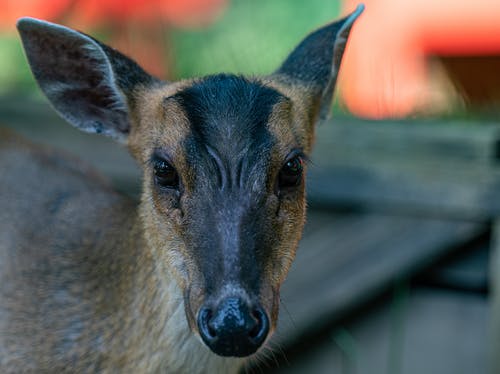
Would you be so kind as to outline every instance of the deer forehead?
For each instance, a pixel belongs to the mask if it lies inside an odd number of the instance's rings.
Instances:
[[[242,160],[255,161],[267,158],[270,164],[281,164],[292,149],[305,149],[304,138],[299,127],[294,123],[291,100],[279,90],[259,81],[232,75],[221,74],[197,80],[185,81],[141,93],[137,108],[136,122],[129,140],[129,145],[135,153],[141,153],[140,158],[146,162],[157,149],[169,155],[170,159],[183,166],[200,164],[206,158],[215,159],[219,163],[229,167],[238,165]]]

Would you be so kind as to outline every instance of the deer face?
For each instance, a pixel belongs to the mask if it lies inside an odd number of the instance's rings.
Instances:
[[[139,130],[130,134],[134,149],[138,149],[145,167],[143,207],[144,215],[149,222],[148,235],[154,246],[166,254],[164,262],[175,265],[174,271],[183,286],[186,314],[193,329],[198,332],[209,347],[220,355],[244,356],[255,352],[276,324],[279,299],[279,288],[294,257],[303,226],[305,209],[304,180],[306,153],[310,146],[304,134],[304,124],[298,123],[291,99],[262,81],[227,75],[219,75],[191,82],[174,91],[160,90],[146,100],[157,103],[156,113],[164,112],[165,116],[148,118],[137,126]]]
[[[84,131],[104,133],[125,142],[144,169],[143,191],[140,208],[146,239],[155,258],[166,270],[165,277],[174,276],[182,291],[188,323],[212,351],[223,356],[246,356],[256,352],[276,326],[280,288],[294,257],[305,219],[305,177],[306,162],[311,149],[315,123],[328,112],[340,62],[350,28],[362,9],[349,17],[321,28],[304,39],[274,74],[260,78],[246,78],[224,74],[174,83],[163,83],[151,77],[125,56],[85,35],[58,25],[31,19],[22,19],[18,25],[32,70],[42,89],[62,116]]]

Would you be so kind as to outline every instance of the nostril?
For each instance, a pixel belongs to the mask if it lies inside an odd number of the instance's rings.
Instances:
[[[253,340],[260,343],[264,340],[268,333],[269,329],[269,322],[266,314],[261,308],[257,308],[252,311],[252,315],[255,320],[255,324],[249,333],[249,337]]]
[[[253,328],[250,330],[249,335],[251,339],[256,338],[259,334],[261,330],[262,322],[262,316],[259,310],[254,310],[252,313],[252,315],[255,320],[255,321]]]
[[[212,318],[213,313],[212,312],[209,308],[204,308],[199,312],[198,319],[198,324],[199,330],[201,335],[204,340],[211,340],[216,339],[217,335],[216,331],[212,328],[210,322]]]
[[[208,324],[208,332],[210,336],[210,337],[215,338],[217,337],[217,332],[212,328],[210,324]]]

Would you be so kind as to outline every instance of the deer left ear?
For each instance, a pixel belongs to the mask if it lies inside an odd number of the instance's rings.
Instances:
[[[82,33],[63,26],[27,17],[19,20],[17,24],[31,69],[40,87],[59,114],[74,126],[85,132],[105,134],[125,143],[130,130],[130,110],[134,103],[137,88],[156,85],[158,81],[143,70],[132,60],[113,49]]]
[[[360,4],[353,13],[342,19],[327,25],[311,33],[295,48],[274,75],[282,78],[285,82],[303,87],[307,96],[313,101],[306,104],[316,112],[310,114],[315,118],[324,119],[328,116],[338,73],[343,55],[350,31],[354,23],[364,10],[364,4]]]

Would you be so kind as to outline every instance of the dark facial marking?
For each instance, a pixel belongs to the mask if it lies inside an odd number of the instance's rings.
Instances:
[[[200,271],[204,276],[207,293],[217,292],[220,287],[230,281],[241,286],[254,295],[258,295],[260,274],[259,263],[263,262],[259,255],[265,251],[266,241],[261,236],[269,212],[261,208],[269,193],[266,189],[271,152],[277,141],[267,127],[273,108],[283,97],[280,93],[258,82],[231,75],[216,75],[201,80],[170,98],[176,100],[185,112],[192,130],[184,144],[187,161],[195,175],[195,192],[185,212],[187,217],[192,216],[197,218],[185,222],[198,222],[184,231],[192,235],[187,242],[192,243]]]
[[[234,184],[239,185],[257,157],[270,150],[275,141],[267,128],[267,124],[273,107],[282,97],[278,92],[257,82],[253,82],[241,77],[221,74],[205,78],[175,95],[175,99],[180,103],[187,115],[192,129],[193,137],[187,141],[196,143],[186,147],[200,147],[210,156],[221,186],[228,187]],[[200,159],[195,159],[197,152],[188,153],[193,164],[199,164]]]

